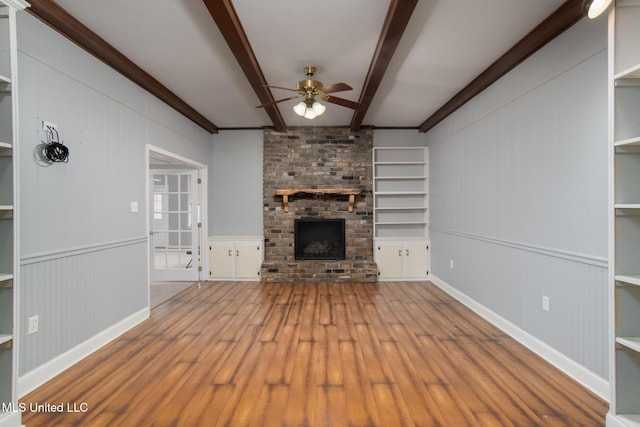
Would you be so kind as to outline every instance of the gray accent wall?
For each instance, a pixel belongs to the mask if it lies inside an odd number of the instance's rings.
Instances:
[[[374,147],[422,147],[426,145],[426,137],[424,133],[420,133],[417,129],[374,129],[373,137]]]
[[[146,166],[146,143],[210,165],[212,136],[27,13],[18,15],[20,154],[20,249],[21,263],[19,375],[24,375],[83,343],[148,306]],[[38,145],[47,139],[40,126],[43,120],[58,124],[61,139],[70,150],[70,163],[47,165],[37,158]],[[26,336],[27,318],[39,315],[39,332]],[[140,211],[133,213],[130,208],[132,200],[138,202]]]
[[[607,202],[607,32],[605,18],[593,21],[584,19],[426,134],[430,158],[430,228],[433,275],[602,378],[608,379]],[[550,298],[550,311],[542,310],[542,295]]]
[[[263,130],[223,130],[213,136],[213,158],[209,186],[209,207],[210,213],[209,236],[263,236],[262,198],[263,152]]]

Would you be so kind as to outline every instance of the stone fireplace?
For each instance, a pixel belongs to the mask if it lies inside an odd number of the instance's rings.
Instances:
[[[264,233],[265,239],[264,253],[265,257],[261,271],[263,281],[334,282],[341,281],[373,282],[377,280],[377,268],[373,258],[373,210],[372,155],[373,139],[371,130],[352,132],[347,128],[331,128],[297,128],[281,133],[268,129],[264,131],[263,198]],[[344,239],[344,248],[339,248],[327,238],[331,227],[343,223],[344,237],[337,236],[337,240]],[[311,240],[296,240],[296,230],[307,225]]]

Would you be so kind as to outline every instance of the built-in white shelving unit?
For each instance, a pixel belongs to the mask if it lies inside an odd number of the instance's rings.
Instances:
[[[611,387],[610,410],[607,416],[607,426],[640,426],[640,42],[640,0],[618,0],[609,17],[609,85],[611,186],[610,257],[611,342],[610,363],[610,381]]]
[[[17,352],[16,348],[18,293],[18,222],[17,171],[17,56],[16,33],[16,12],[28,6],[23,0],[0,0],[0,404],[0,426],[21,426],[21,416],[16,405]]]
[[[373,151],[374,183],[374,254],[378,267],[380,280],[416,279],[421,280],[428,278],[429,263],[428,246],[428,149],[424,147],[375,147]]]

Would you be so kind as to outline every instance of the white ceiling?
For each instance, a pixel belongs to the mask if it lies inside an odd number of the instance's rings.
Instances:
[[[175,93],[219,128],[272,126],[271,122],[264,110],[255,108],[260,102],[245,77],[202,0],[55,0],[58,4]],[[562,4],[562,0],[419,0],[407,28],[362,124],[384,127],[417,127],[461,89]],[[335,94],[340,97],[358,101],[389,5],[388,0],[234,0],[233,4],[268,84],[294,88],[297,81],[305,78],[303,68],[307,65],[317,66],[316,78],[324,83],[347,82],[354,90]],[[329,103],[327,111],[314,121],[317,126],[349,125],[353,116],[353,110]],[[292,110],[294,100],[277,104],[287,126],[305,126],[313,123],[295,115]],[[279,99],[291,96],[291,92],[272,88],[273,98]]]

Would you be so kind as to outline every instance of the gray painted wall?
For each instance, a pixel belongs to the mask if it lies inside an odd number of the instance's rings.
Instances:
[[[213,159],[210,177],[209,190],[210,197],[209,202],[210,215],[209,236],[263,236],[262,195],[263,165],[263,130],[239,130],[237,131],[221,131],[213,136]]]
[[[40,332],[26,337],[26,328],[21,328],[19,374],[24,375],[148,306],[147,247],[145,184],[146,143],[204,163],[212,158],[211,135],[26,13],[21,13],[18,20],[20,129],[20,201],[21,267],[20,322],[26,326],[28,317],[39,314]],[[41,127],[42,119],[58,124],[61,138],[70,149],[69,164],[44,165],[33,156],[37,146],[46,139]],[[140,208],[138,213],[130,212],[130,201],[138,201]]]
[[[374,138],[373,136],[374,147],[420,147],[426,145],[426,137],[424,133],[420,133],[417,129],[374,129]]]
[[[607,85],[606,19],[594,21],[583,20],[426,134],[430,156],[430,211],[433,274],[455,288],[604,379],[608,378],[607,331]],[[550,297],[550,312],[542,311],[542,295]]]

